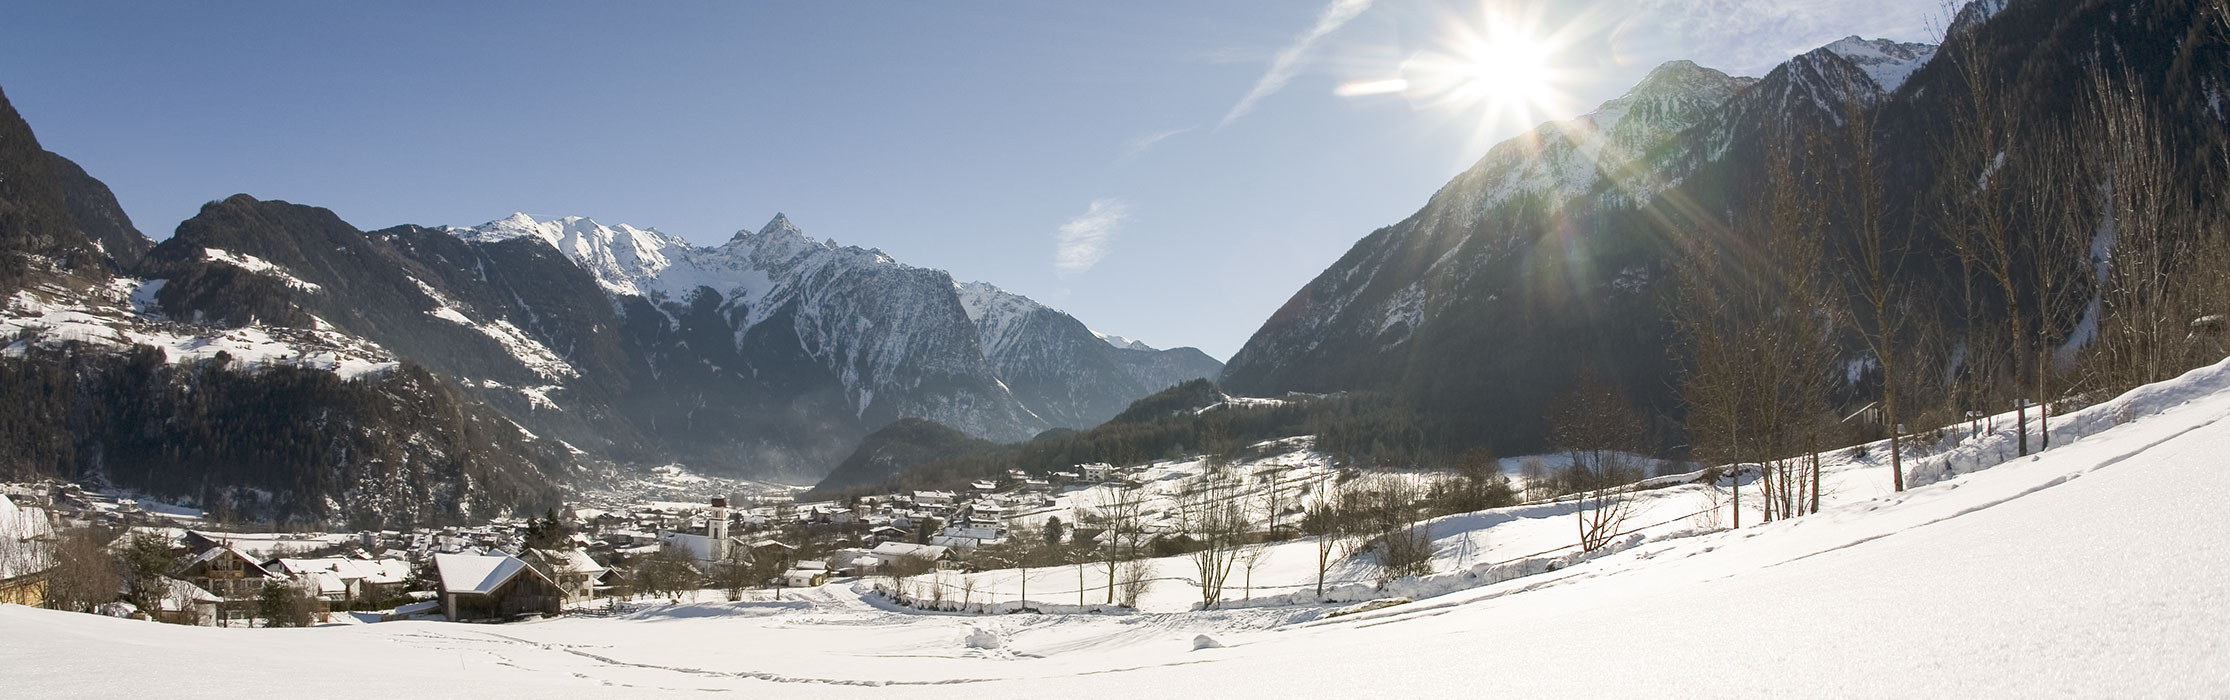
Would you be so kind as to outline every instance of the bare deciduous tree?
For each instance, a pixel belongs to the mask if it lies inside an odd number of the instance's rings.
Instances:
[[[1102,528],[1105,540],[1101,552],[1101,560],[1110,583],[1105,602],[1113,605],[1116,601],[1117,591],[1114,583],[1120,576],[1123,563],[1138,558],[1145,534],[1143,520],[1144,496],[1137,486],[1126,482],[1102,489],[1097,498],[1093,513]]]
[[[1190,556],[1195,567],[1204,607],[1212,607],[1220,600],[1225,583],[1240,554],[1242,540],[1248,529],[1243,492],[1237,479],[1230,474],[1204,473],[1181,495],[1179,505],[1180,519],[1186,532],[1200,545]]]

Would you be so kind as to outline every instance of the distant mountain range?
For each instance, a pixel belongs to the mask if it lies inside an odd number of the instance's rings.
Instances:
[[[574,217],[540,220],[520,214],[472,228],[403,226],[363,232],[324,209],[239,195],[210,203],[158,245],[134,229],[103,185],[61,157],[40,150],[13,111],[6,178],[9,306],[0,319],[16,341],[4,365],[56,376],[50,386],[6,385],[22,391],[75,391],[62,415],[27,416],[0,450],[0,476],[102,478],[203,503],[239,497],[243,512],[312,519],[376,521],[374,501],[439,501],[416,520],[489,512],[512,492],[484,492],[491,481],[532,483],[530,505],[542,504],[584,464],[651,465],[673,462],[741,476],[810,479],[832,470],[866,433],[902,417],[935,421],[977,438],[1018,442],[1048,429],[1089,427],[1158,389],[1218,372],[1221,364],[1192,348],[1165,350],[1103,338],[1061,311],[982,283],[956,284],[945,272],[900,264],[881,252],[811,240],[783,216],[710,249],[652,230]],[[240,415],[140,416],[127,409],[147,398],[107,385],[149,381],[149,373],[181,395],[208,395],[210,386],[298,379],[316,386],[295,397],[298,424],[331,427],[330,412],[371,395],[413,405],[410,420],[367,419],[330,439],[360,446],[292,459],[293,445],[148,460],[121,435],[59,429],[71,412],[120,416],[117,433],[147,432],[150,420],[188,431],[231,431]],[[381,449],[415,449],[436,442],[400,425],[446,415],[440,429],[479,431],[474,451],[519,465],[495,478],[451,450],[439,450],[440,495],[426,498],[346,487],[304,474],[395,467]],[[207,450],[203,442],[253,441],[245,436],[175,440],[169,450]],[[264,462],[243,472],[215,465],[252,455]]]

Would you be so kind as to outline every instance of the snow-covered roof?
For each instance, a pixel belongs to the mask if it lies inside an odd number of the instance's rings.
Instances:
[[[444,593],[456,593],[487,594],[528,568],[524,561],[509,555],[436,554],[434,559]]]
[[[221,603],[224,599],[188,582],[173,578],[165,577],[167,588],[166,594],[158,603],[162,610],[174,612],[182,610],[195,603]]]
[[[254,558],[229,545],[208,548],[188,560],[181,570],[190,568],[196,565],[208,563],[228,555],[235,557],[241,560],[245,569],[251,569],[266,577],[273,576],[272,572],[266,568]]]
[[[884,542],[869,550],[871,554],[884,558],[892,558],[915,557],[933,560],[943,557],[947,551],[947,547],[932,545],[921,545],[897,542]]]
[[[550,562],[557,570],[573,573],[583,573],[593,575],[602,573],[606,568],[596,563],[586,552],[576,549],[565,550],[533,550],[546,561]]]
[[[401,617],[424,613],[434,613],[439,611],[440,602],[430,600],[411,603],[396,607],[393,611],[394,615]]]

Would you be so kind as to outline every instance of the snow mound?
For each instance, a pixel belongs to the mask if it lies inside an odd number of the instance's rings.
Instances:
[[[979,627],[975,627],[964,637],[964,642],[967,647],[973,649],[996,650],[1003,646],[1004,640],[998,633]]]
[[[1195,636],[1192,641],[1192,649],[1196,650],[1220,648],[1225,648],[1225,645],[1209,635],[1203,634]]]

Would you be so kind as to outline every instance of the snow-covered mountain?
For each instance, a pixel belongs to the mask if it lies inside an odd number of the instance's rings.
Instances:
[[[1221,363],[1193,348],[1157,350],[1143,343],[1094,332],[1069,315],[1035,301],[978,281],[954,286],[964,308],[978,330],[980,345],[992,369],[1025,405],[1056,427],[1083,428],[1105,422],[1136,400],[1189,379],[1213,377],[1221,370]]]
[[[1015,442],[1053,427],[1089,427],[1161,387],[1221,369],[1196,350],[1118,349],[1064,314],[1029,303],[1025,327],[987,354],[987,337],[946,272],[899,264],[884,253],[809,239],[784,216],[715,247],[697,247],[661,232],[579,218],[539,220],[521,214],[472,228],[399,226],[367,233],[321,208],[238,195],[209,203],[158,246],[132,228],[106,187],[66,160],[42,150],[10,110],[0,138],[0,202],[19,215],[0,218],[0,248],[15,257],[0,267],[0,329],[10,334],[0,369],[51,378],[55,385],[0,383],[26,406],[47,404],[44,391],[79,397],[61,411],[0,416],[0,430],[70,439],[18,440],[0,455],[0,475],[104,480],[201,503],[255,493],[242,513],[374,524],[429,521],[540,505],[582,464],[686,464],[718,472],[812,480],[836,464],[869,432],[901,417],[932,420],[979,437]],[[1046,335],[1086,341],[1073,357],[1042,354]]]
[[[1755,81],[1676,61],[1658,68],[1631,91],[1580,118],[1544,126],[1495,147],[1404,221],[1368,234],[1279,308],[1231,359],[1219,381],[1231,392],[1256,396],[1347,391],[1385,396],[1416,416],[1423,433],[1455,449],[1483,443],[1504,454],[1546,448],[1545,407],[1584,373],[1603,377],[1634,398],[1667,448],[1684,443],[1678,388],[1683,372],[1673,312],[1701,301],[1678,294],[1676,259],[1684,250],[1710,251],[1724,261],[1723,275],[1757,274],[1758,232],[1775,225],[1765,193],[1776,171],[1813,206],[1826,274],[1842,274],[1854,235],[1856,139],[1867,138],[1882,191],[1879,214],[1898,241],[1900,289],[1958,290],[1966,277],[1945,227],[1967,206],[1955,199],[1978,175],[1947,151],[1972,129],[1969,65],[2004,99],[1999,154],[1971,156],[1978,162],[2023,163],[2043,140],[2097,129],[2081,121],[2094,69],[2116,75],[2168,125],[2169,151],[2218,165],[2225,141],[2219,95],[2230,81],[2230,60],[2224,59],[2212,9],[2186,0],[2148,0],[2127,6],[2054,0],[1977,0],[1960,11],[1945,48],[1850,37],[1796,56]],[[1910,311],[1948,329],[1982,321],[1949,308],[1959,303],[1931,291]],[[1856,363],[1865,368],[1856,337],[1837,337]],[[2193,165],[2193,187],[2204,185],[2217,166]],[[1860,370],[1840,379],[1839,392],[1870,380]],[[2053,326],[2077,320],[2050,318],[2030,321]]]
[[[1276,312],[1231,360],[1220,380],[1233,391],[1257,395],[1361,390],[1395,393],[1454,430],[1481,436],[1499,449],[1526,450],[1543,447],[1543,406],[1582,371],[1609,375],[1658,416],[1674,416],[1672,339],[1668,226],[1742,202],[1738,184],[1762,162],[1758,145],[1772,134],[1836,128],[1850,104],[1880,104],[1934,57],[1934,47],[1853,38],[1795,57],[1763,79],[1734,77],[1681,60],[1660,66],[1629,92],[1574,120],[1543,125],[1527,135],[1499,144],[1406,220],[1368,235]]]
[[[470,229],[449,230],[476,246],[524,239],[549,245],[590,274],[613,300],[639,299],[677,326],[689,308],[701,308],[724,325],[734,348],[706,351],[752,353],[754,332],[772,321],[769,333],[795,338],[796,347],[778,350],[801,352],[839,383],[852,417],[869,428],[902,416],[934,420],[982,437],[1018,441],[1050,426],[1014,399],[986,366],[974,332],[945,272],[902,265],[881,252],[811,240],[780,214],[757,232],[743,231],[718,248],[699,248],[660,232],[572,217],[539,221],[521,214]]]
[[[1728,102],[1758,82],[1676,60],[1656,69],[1629,92],[1574,120],[1548,124],[1492,148],[1478,163],[1449,182],[1410,218],[1367,236],[1278,310],[1231,360],[1220,379],[1230,390],[1254,395],[1375,389],[1409,392],[1435,405],[1483,417],[1493,431],[1509,431],[1515,448],[1540,431],[1539,410],[1549,391],[1592,352],[1579,341],[1612,326],[1648,338],[1647,285],[1661,276],[1626,240],[1630,226],[1607,218],[1631,211],[1684,181],[1703,160],[1681,135],[1717,116]],[[1626,346],[1635,376],[1663,376],[1670,371],[1660,346]],[[1556,220],[1601,221],[1602,231],[1550,226]],[[1586,263],[1583,270],[1552,261],[1565,256]]]
[[[450,231],[466,242],[488,244],[524,239],[544,242],[581,266],[613,299],[640,298],[678,323],[671,305],[705,306],[727,324],[741,351],[751,345],[744,340],[770,321],[797,338],[799,349],[838,381],[855,417],[868,429],[901,417],[926,418],[983,438],[1017,441],[1050,427],[1087,427],[1113,415],[1129,402],[1185,379],[1213,375],[1221,366],[1197,351],[1110,347],[1069,315],[983,283],[955,284],[944,272],[901,264],[879,250],[848,247],[809,238],[785,216],[779,215],[756,232],[743,230],[719,247],[701,248],[655,230],[605,225],[580,217],[540,220],[518,214],[477,227]]]
[[[1914,73],[1933,59],[1937,50],[1937,46],[1917,43],[1900,43],[1885,39],[1867,40],[1854,35],[1827,45],[1821,49],[1834,53],[1865,74],[1883,93],[1895,93]]]
[[[292,299],[326,298],[351,291],[304,280],[269,258],[215,246],[184,251],[175,246],[159,261],[156,247],[133,226],[107,187],[64,158],[41,150],[30,129],[0,95],[0,294],[0,334],[0,480],[27,480],[51,477],[108,483],[259,520],[381,527],[461,521],[554,504],[566,464],[561,452],[389,349],[326,321]]]

